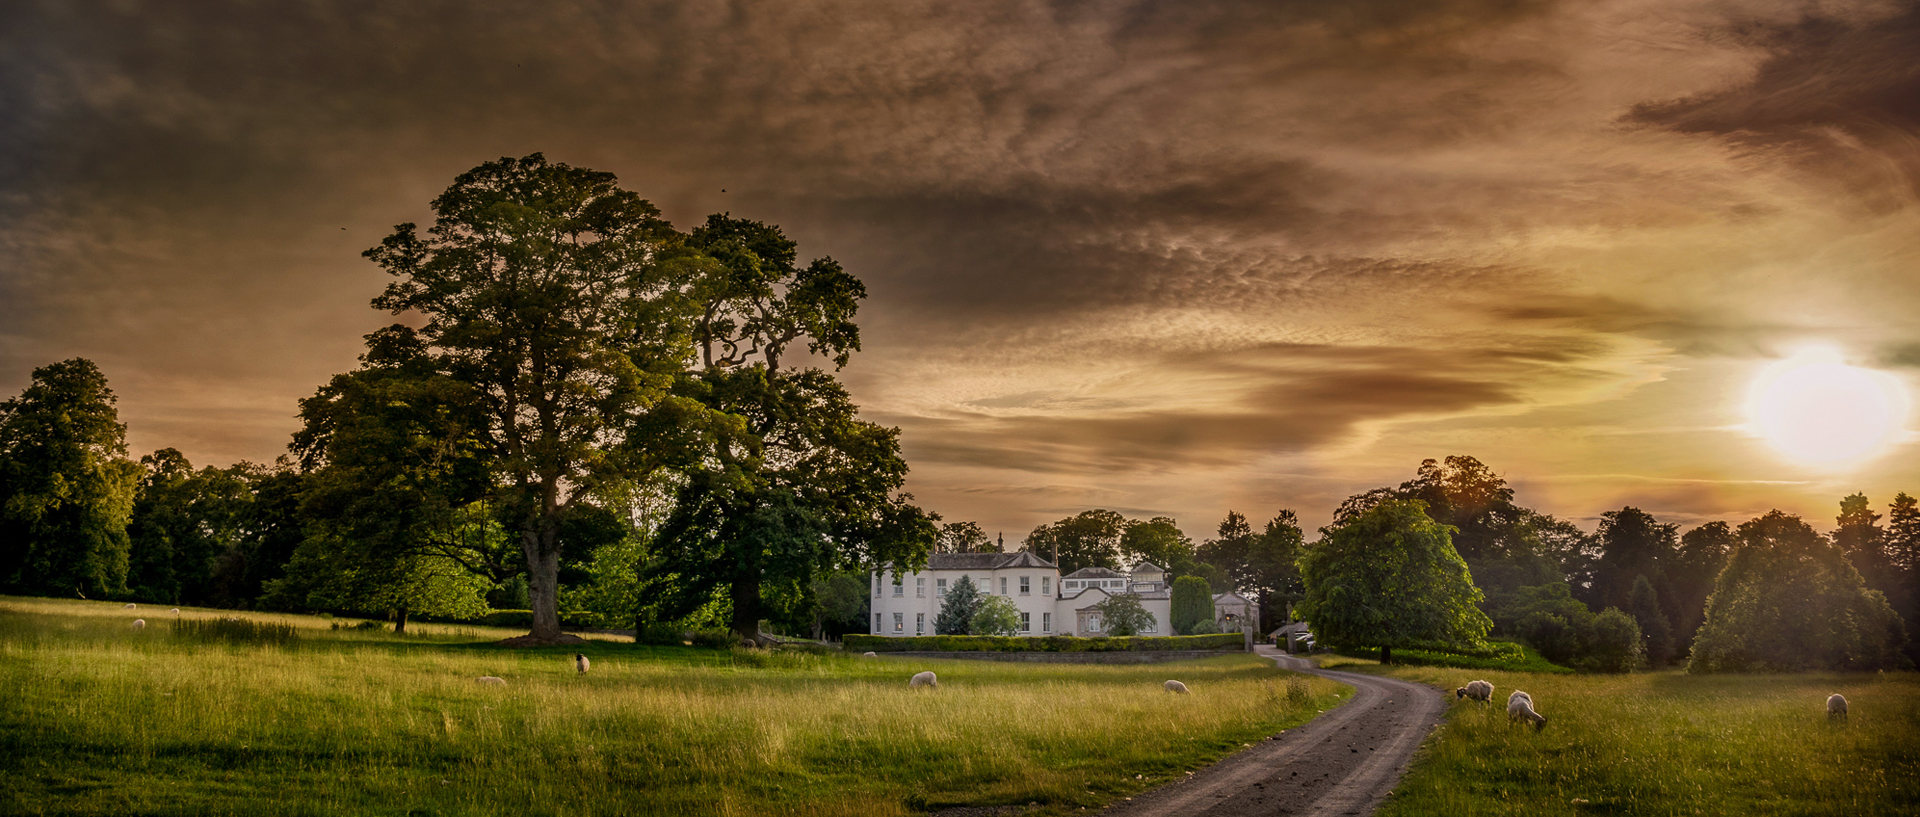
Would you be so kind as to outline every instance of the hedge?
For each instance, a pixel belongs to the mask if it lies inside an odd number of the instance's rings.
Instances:
[[[1137,651],[1232,650],[1243,648],[1244,640],[1240,633],[1210,635],[1151,637],[1084,637],[1062,636],[1020,637],[988,636],[933,636],[893,637],[850,634],[843,637],[843,648],[850,652],[912,652],[929,651],[972,652],[1114,652]]]
[[[1392,652],[1393,664],[1556,674],[1570,674],[1576,670],[1551,663],[1537,652],[1521,643],[1494,640],[1483,647],[1459,648],[1440,650],[1409,648],[1394,648]],[[1378,658],[1378,648],[1337,648],[1331,649],[1335,654],[1358,658]]]

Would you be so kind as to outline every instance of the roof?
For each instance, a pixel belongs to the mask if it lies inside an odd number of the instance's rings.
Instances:
[[[1164,569],[1150,562],[1144,561],[1132,568],[1134,573],[1152,572],[1165,573]]]
[[[1102,567],[1087,567],[1067,575],[1062,579],[1127,579],[1130,575]]]
[[[1227,593],[1214,594],[1212,598],[1216,605],[1224,603],[1252,604],[1249,600],[1233,592],[1225,592]]]
[[[930,555],[927,568],[931,570],[992,570],[1014,568],[1024,568],[1057,569],[1055,565],[1027,551],[1017,551],[1012,553],[938,553]]]

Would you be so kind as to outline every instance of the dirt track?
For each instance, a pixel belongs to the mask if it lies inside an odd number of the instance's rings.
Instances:
[[[1357,692],[1346,703],[1310,722],[1227,758],[1189,778],[1119,803],[1101,812],[1112,817],[1144,817],[1202,815],[1213,817],[1264,817],[1268,815],[1367,815],[1373,812],[1402,775],[1415,750],[1438,723],[1447,701],[1434,688],[1389,678],[1314,669],[1306,661],[1288,657],[1276,650],[1262,647],[1260,654],[1288,669],[1298,669],[1354,686]]]

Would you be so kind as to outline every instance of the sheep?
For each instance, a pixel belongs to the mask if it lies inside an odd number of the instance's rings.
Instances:
[[[914,689],[925,687],[938,689],[939,685],[936,674],[931,671],[923,671],[916,674],[910,679],[909,688]]]
[[[1547,721],[1545,717],[1540,715],[1533,709],[1531,697],[1523,692],[1517,691],[1509,697],[1508,710],[1510,723],[1523,718],[1534,722],[1536,730],[1543,729]]]
[[[575,654],[575,665],[578,673],[584,674],[589,671],[590,663],[588,657],[583,654]]]
[[[1470,681],[1466,686],[1456,689],[1456,699],[1466,698],[1483,703],[1489,702],[1494,692],[1494,685],[1484,680]]]
[[[500,686],[504,687],[508,684],[504,679],[494,676],[483,676],[477,679],[477,682],[483,685]]]
[[[1170,693],[1189,694],[1189,688],[1183,683],[1176,680],[1167,680],[1163,685],[1165,690]]]
[[[144,619],[135,619],[132,623],[132,629],[138,631],[144,629],[146,623]],[[1844,710],[1844,701],[1842,705]]]
[[[868,651],[863,654],[863,657],[877,657],[877,653],[872,651]]]
[[[180,609],[176,607],[171,609],[171,614],[177,617],[181,614]]]
[[[1827,700],[1827,712],[1830,722],[1846,722],[1848,715],[1848,702],[1840,693],[1834,693]]]
[[[136,609],[136,604],[131,602],[127,602],[123,607],[125,609]]]

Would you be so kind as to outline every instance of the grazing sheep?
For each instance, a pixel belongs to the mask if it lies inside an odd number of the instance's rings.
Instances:
[[[1523,692],[1516,691],[1509,699],[1508,708],[1510,722],[1522,719],[1532,720],[1537,731],[1546,725],[1547,719],[1536,712],[1533,707],[1531,697]]]
[[[1189,694],[1189,690],[1185,684],[1176,680],[1168,680],[1163,685],[1165,690],[1170,693]]]
[[[478,683],[485,685],[501,686],[503,687],[507,685],[505,680],[499,677],[493,676],[484,676],[477,679]]]
[[[124,609],[136,609],[136,604],[131,602],[124,604]]]
[[[1456,689],[1456,699],[1465,698],[1480,702],[1490,702],[1495,687],[1489,682],[1482,680],[1470,681],[1466,686]]]
[[[871,651],[863,653],[863,657],[877,657],[877,653]]]
[[[590,665],[590,660],[583,654],[575,654],[575,663],[577,672],[581,674],[588,672]]]
[[[1827,712],[1830,722],[1843,722],[1847,720],[1848,712],[1848,702],[1841,694],[1836,693],[1827,698]]]
[[[923,671],[912,676],[909,685],[910,689],[918,689],[922,687],[939,688],[936,674],[931,671]]]
[[[135,619],[132,623],[132,628],[137,631],[145,628],[146,622],[142,619]],[[1844,713],[1844,702],[1842,702],[1842,710]]]
[[[177,617],[181,614],[180,608],[172,608],[171,613]]]

